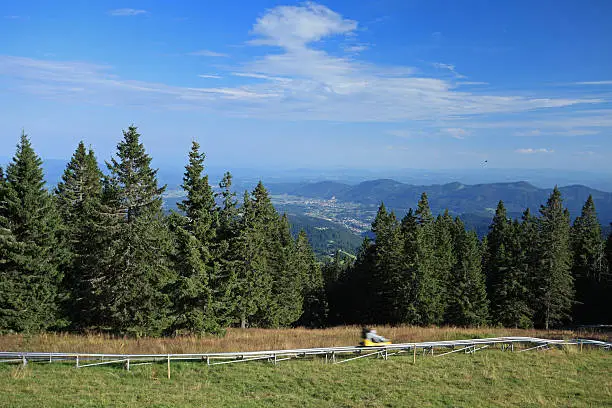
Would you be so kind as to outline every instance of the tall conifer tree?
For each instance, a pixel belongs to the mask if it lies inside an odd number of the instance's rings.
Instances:
[[[376,319],[380,322],[391,323],[397,323],[400,318],[400,309],[398,288],[403,280],[403,244],[399,222],[393,212],[387,212],[383,202],[379,208],[377,215],[372,224],[372,231],[376,237],[374,247],[375,259],[372,271],[372,281],[370,288],[373,298],[373,304],[371,305],[372,319]]]
[[[482,255],[480,251],[478,239],[474,232],[467,232],[462,222],[457,220],[458,233],[456,237],[455,244],[457,259],[453,266],[448,288],[448,303],[446,313],[446,323],[463,326],[475,326],[486,324],[488,320],[488,303],[486,292],[485,278],[482,269],[481,261]]]
[[[189,162],[185,169],[182,187],[186,193],[186,198],[177,205],[182,212],[181,216],[174,213],[172,225],[176,235],[175,264],[178,277],[171,290],[172,295],[174,320],[171,327],[174,332],[183,331],[199,333],[218,333],[227,322],[223,318],[223,313],[215,305],[221,300],[216,295],[225,292],[220,286],[215,294],[215,287],[226,283],[218,276],[220,268],[216,260],[218,249],[216,243],[216,236],[218,229],[218,212],[208,178],[204,173],[205,154],[200,152],[200,145],[194,141],[189,156]]]
[[[67,303],[67,314],[70,318],[73,328],[85,328],[91,326],[94,320],[95,310],[95,294],[93,283],[95,277],[92,273],[96,266],[96,261],[92,256],[96,250],[95,228],[94,221],[95,212],[99,210],[102,191],[102,175],[93,151],[87,151],[83,142],[81,141],[66,167],[61,180],[55,188],[55,194],[58,208],[63,220],[64,230],[64,237],[70,256],[70,261],[66,267],[66,271],[64,279],[64,287],[70,296]]]
[[[569,240],[570,222],[568,213],[563,207],[561,192],[555,187],[545,206],[540,206],[541,217],[538,221],[540,245],[538,253],[539,259],[536,275],[536,289],[535,293],[538,300],[536,304],[536,322],[547,330],[569,318],[574,299],[573,280],[571,273],[572,257]]]
[[[302,277],[302,281],[303,313],[298,323],[307,327],[323,327],[326,321],[328,312],[328,305],[322,271],[316,260],[315,255],[309,243],[306,233],[303,230],[299,232],[295,245],[296,267]]]
[[[605,284],[602,280],[602,275],[606,272],[607,264],[605,257],[605,244],[601,232],[601,227],[598,220],[592,196],[590,194],[582,209],[581,215],[576,218],[571,230],[571,243],[573,255],[573,265],[572,270],[576,291],[576,300],[573,313],[575,323],[590,324],[600,323],[601,316],[602,298],[610,295],[601,291]]]
[[[62,325],[59,307],[60,284],[62,276],[60,267],[65,260],[65,252],[59,235],[61,222],[52,197],[46,189],[44,179],[41,160],[34,151],[28,137],[23,132],[15,155],[0,183],[0,255],[2,255],[0,265],[0,331],[35,332]]]
[[[123,134],[124,138],[117,146],[117,158],[112,158],[107,165],[110,173],[104,184],[103,200],[104,204],[99,231],[101,243],[98,266],[100,324],[114,331],[139,335],[158,335],[168,326],[170,301],[165,289],[174,278],[168,264],[168,253],[172,244],[163,216],[161,195],[166,188],[158,186],[157,171],[151,168],[151,157],[147,155],[135,126],[130,126]]]
[[[419,202],[415,213],[419,226],[417,234],[417,245],[418,247],[416,265],[417,270],[415,306],[416,314],[416,323],[425,325],[441,323],[443,315],[443,294],[436,266],[436,230],[434,220],[429,205],[426,193],[423,193]]]

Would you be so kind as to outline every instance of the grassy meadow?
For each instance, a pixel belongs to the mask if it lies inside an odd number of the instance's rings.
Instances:
[[[564,349],[519,353],[485,350],[472,354],[457,353],[437,358],[419,355],[414,365],[411,356],[390,357],[387,361],[379,359],[362,359],[339,365],[325,364],[323,359],[280,362],[277,366],[267,362],[250,362],[209,367],[200,363],[172,363],[172,378],[167,380],[165,364],[135,366],[128,372],[118,365],[77,369],[71,364],[32,363],[25,366],[4,363],[0,365],[0,407],[74,407],[125,406],[179,407],[198,406],[227,407],[304,406],[329,407],[450,406],[465,407],[488,406],[514,407],[567,406],[612,406],[612,352],[568,347]],[[134,339],[97,335],[43,334],[31,336],[15,335],[0,336],[0,350],[147,353],[238,351],[356,344],[359,340],[359,327],[338,327],[321,330],[291,329],[276,330],[230,329],[224,338],[212,337],[144,338]],[[379,327],[379,332],[398,342],[501,336],[535,336],[551,338],[575,338],[577,333],[494,329],[425,328],[409,327]]]

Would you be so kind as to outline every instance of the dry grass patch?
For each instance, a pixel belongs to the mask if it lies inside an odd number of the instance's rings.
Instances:
[[[324,329],[307,329],[303,328],[283,329],[242,329],[234,328],[228,329],[224,337],[208,336],[189,336],[154,338],[147,337],[135,338],[116,336],[105,334],[89,334],[83,335],[63,333],[46,333],[35,335],[12,334],[0,336],[0,351],[78,352],[85,353],[122,353],[129,354],[148,353],[155,354],[178,353],[196,353],[242,351],[268,350],[355,345],[360,341],[360,326],[341,326]],[[407,326],[392,327],[386,326],[376,326],[380,333],[398,343],[508,336],[521,336],[553,338],[591,337],[605,339],[609,336],[601,334],[595,336],[571,331],[554,331],[490,328],[425,327]]]

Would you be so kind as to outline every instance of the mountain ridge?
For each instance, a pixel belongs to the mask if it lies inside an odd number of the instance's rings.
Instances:
[[[539,188],[526,181],[470,184],[454,182],[444,184],[422,185],[408,184],[389,179],[366,180],[356,185],[337,182],[291,183],[271,183],[266,186],[272,194],[283,194],[327,200],[334,198],[338,201],[358,203],[367,206],[377,206],[384,202],[386,207],[395,210],[400,218],[410,207],[415,208],[421,194],[426,191],[433,212],[438,213],[447,209],[454,214],[464,214],[491,215],[500,199],[504,202],[509,213],[516,215],[528,208],[534,213],[546,202],[552,188]],[[559,187],[565,203],[573,218],[579,215],[582,207],[589,195],[593,196],[600,220],[604,225],[612,220],[612,193],[610,193],[579,184]]]

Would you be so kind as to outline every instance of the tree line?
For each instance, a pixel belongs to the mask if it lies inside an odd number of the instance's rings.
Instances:
[[[49,330],[97,331],[136,335],[170,335],[188,333],[222,333],[226,327],[280,327],[296,325],[311,327],[350,323],[497,325],[512,327],[553,327],[569,323],[610,323],[610,266],[612,262],[612,237],[603,239],[591,197],[573,224],[556,187],[537,217],[526,210],[521,220],[509,219],[500,201],[487,238],[481,240],[448,212],[434,217],[424,192],[415,211],[411,210],[400,220],[382,204],[372,225],[373,240],[365,239],[354,261],[339,254],[325,266],[318,263],[304,231],[293,237],[287,216],[278,214],[262,182],[239,200],[232,189],[232,175],[226,172],[215,194],[205,172],[205,155],[196,141],[192,144],[182,183],[185,196],[174,213],[164,214],[162,196],[166,186],[160,186],[136,127],[126,129],[103,173],[92,149],[79,143],[60,181],[51,192],[46,188],[41,160],[23,133],[12,161],[0,175],[0,332],[35,332]]]
[[[487,235],[481,242],[474,231],[468,231],[459,217],[452,218],[447,211],[436,217],[431,213],[426,192],[422,194],[416,210],[412,209],[400,220],[382,204],[372,224],[373,240],[365,238],[354,263],[338,255],[323,270],[329,302],[329,323],[372,323],[432,325],[446,324],[463,326],[488,325],[522,328],[550,328],[563,326],[612,323],[612,233],[604,240],[591,195],[585,203],[580,216],[571,224],[569,211],[564,208],[560,191],[555,187],[546,204],[542,205],[536,217],[527,208],[519,221],[510,219],[501,200],[498,205]]]
[[[221,333],[225,327],[236,325],[247,327],[276,327],[297,324],[309,326],[322,325],[326,312],[321,271],[304,232],[293,238],[287,217],[277,214],[261,181],[253,191],[245,192],[240,204],[232,189],[232,175],[227,172],[220,183],[221,193],[214,194],[204,170],[205,155],[193,141],[182,184],[186,197],[179,205],[180,211],[165,215],[161,204],[165,186],[160,186],[136,127],[130,126],[118,144],[115,156],[106,162],[107,172],[103,173],[92,150],[80,142],[53,192],[46,189],[40,158],[36,154],[28,137],[22,133],[14,158],[5,171],[0,170],[0,332],[34,332],[48,330],[102,331],[136,335],[153,335],[191,333]]]

